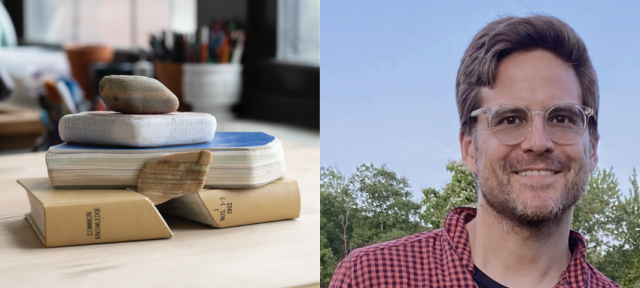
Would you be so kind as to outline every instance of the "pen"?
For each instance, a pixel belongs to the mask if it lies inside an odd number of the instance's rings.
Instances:
[[[200,45],[200,59],[199,59],[201,63],[205,63],[208,62],[208,54],[209,30],[207,26],[206,25],[201,27],[201,31],[200,36],[201,34]]]

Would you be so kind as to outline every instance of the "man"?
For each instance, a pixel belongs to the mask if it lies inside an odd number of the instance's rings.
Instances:
[[[585,191],[589,175],[598,163],[597,147],[598,141],[597,121],[599,96],[596,76],[583,41],[568,25],[556,18],[548,16],[502,18],[489,24],[476,35],[463,56],[456,81],[456,96],[461,125],[460,140],[463,163],[476,176],[478,191],[477,208],[456,208],[445,218],[445,228],[355,250],[337,266],[330,287],[619,287],[586,262],[586,246],[580,234],[570,230],[573,207]]]

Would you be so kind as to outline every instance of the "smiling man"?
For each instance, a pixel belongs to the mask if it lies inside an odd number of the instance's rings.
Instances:
[[[477,208],[455,208],[446,218],[444,228],[355,250],[339,264],[332,280],[331,287],[619,287],[586,262],[586,246],[580,234],[570,230],[573,208],[586,189],[590,172],[594,170],[598,161],[597,149],[598,141],[597,120],[599,96],[596,76],[584,43],[571,27],[554,17],[537,15],[529,17],[506,17],[490,23],[475,36],[463,56],[456,81],[456,95],[461,125],[460,142],[463,162],[476,176],[478,191]]]

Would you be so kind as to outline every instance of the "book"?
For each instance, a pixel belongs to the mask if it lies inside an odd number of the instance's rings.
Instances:
[[[66,143],[50,147],[45,156],[51,185],[57,188],[131,188],[137,186],[138,177],[144,164],[149,161],[164,156],[176,153],[209,150],[212,154],[212,158],[204,188],[246,188],[259,187],[272,182],[284,176],[286,168],[282,146],[280,142],[276,137],[260,132],[217,132],[215,137],[209,142],[200,144],[150,148],[113,147]]]
[[[217,228],[222,228],[289,219],[298,218],[301,210],[299,187],[296,180],[284,178],[259,188],[245,189],[204,189],[175,198],[157,206],[161,213],[165,213],[194,221]]]
[[[152,203],[141,194],[125,189],[69,190],[56,189],[50,184],[47,178],[32,178],[28,179],[18,179],[17,182],[24,187],[27,192],[32,211],[25,216],[46,248],[52,247],[140,240],[164,238],[169,238],[173,235],[166,223]]]
[[[63,141],[81,143],[133,147],[156,147],[205,143],[213,139],[216,128],[216,118],[207,113],[177,112],[162,114],[125,114],[111,111],[107,112],[93,111],[66,115],[60,120],[59,125],[60,136]]]

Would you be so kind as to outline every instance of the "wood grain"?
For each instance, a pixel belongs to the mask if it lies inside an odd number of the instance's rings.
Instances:
[[[203,188],[212,158],[212,154],[208,149],[198,152],[176,153],[149,161],[144,165],[139,176],[137,186],[138,192],[149,198],[155,206],[161,204],[171,199],[176,198],[188,193],[195,192]]]

